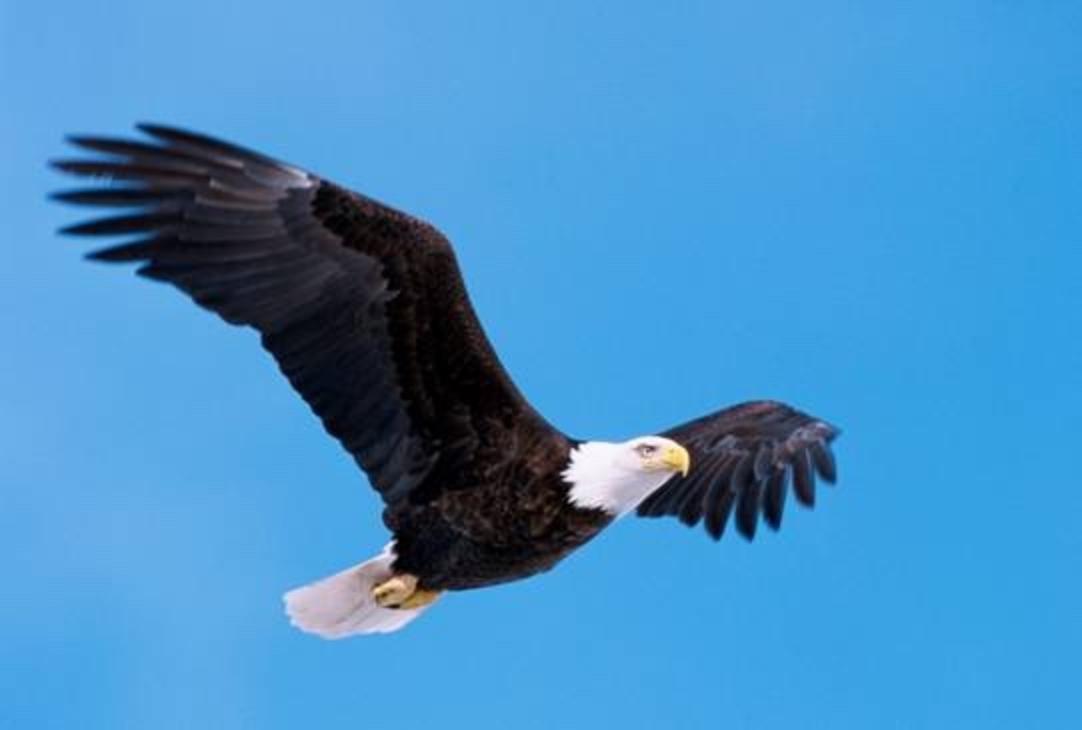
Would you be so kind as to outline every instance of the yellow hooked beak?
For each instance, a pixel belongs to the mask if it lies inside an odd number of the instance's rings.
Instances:
[[[673,443],[665,448],[660,458],[661,463],[666,467],[681,474],[686,477],[690,468],[690,454],[684,447],[675,443]]]

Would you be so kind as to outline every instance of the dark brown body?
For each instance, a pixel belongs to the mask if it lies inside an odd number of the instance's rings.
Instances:
[[[416,575],[422,587],[432,590],[462,590],[516,580],[549,570],[570,553],[591,539],[612,521],[612,516],[601,509],[578,509],[568,499],[569,486],[558,473],[566,463],[569,449],[564,447],[555,470],[536,475],[527,469],[518,478],[453,490],[442,490],[439,497],[429,503],[417,505],[405,503],[385,509],[384,520],[395,536],[396,570]]]

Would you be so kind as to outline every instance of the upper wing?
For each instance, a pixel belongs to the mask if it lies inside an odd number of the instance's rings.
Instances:
[[[690,527],[705,519],[706,530],[715,540],[720,538],[735,503],[737,530],[748,539],[753,539],[761,511],[768,525],[775,530],[779,528],[790,474],[798,501],[810,507],[814,504],[815,473],[830,484],[836,481],[836,467],[830,444],[839,432],[836,428],[781,403],[765,400],[737,405],[676,427],[662,434],[683,445],[691,453],[691,469],[687,477],[675,477],[641,503],[637,514],[644,516],[676,515]]]
[[[89,221],[64,230],[82,235],[140,234],[139,239],[94,252],[90,259],[140,263],[139,274],[171,283],[230,323],[255,327],[281,369],[335,438],[353,455],[387,503],[434,496],[416,490],[434,471],[450,476],[477,460],[478,450],[508,437],[502,432],[516,418],[548,427],[522,398],[497,359],[471,307],[451,246],[435,228],[410,216],[263,155],[207,137],[157,125],[139,125],[153,143],[82,136],[70,139],[77,146],[98,153],[89,159],[55,161],[54,166],[68,173],[112,179],[121,185],[62,192],[54,197],[75,204],[130,208],[129,214]]]

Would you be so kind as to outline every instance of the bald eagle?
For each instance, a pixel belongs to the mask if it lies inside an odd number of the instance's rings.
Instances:
[[[361,468],[384,502],[383,520],[393,537],[379,556],[284,595],[286,611],[297,628],[328,638],[397,630],[424,612],[441,594],[525,578],[551,568],[622,515],[673,516],[719,540],[732,513],[737,531],[752,540],[761,514],[769,527],[778,529],[790,481],[799,503],[814,505],[816,476],[832,484],[837,476],[830,444],[839,431],[832,426],[776,401],[756,401],[733,406],[656,434],[618,442],[574,439],[552,426],[525,400],[499,362],[472,308],[450,242],[432,225],[289,164],[210,137],[160,125],[141,124],[146,140],[77,136],[68,139],[91,155],[52,163],[66,173],[110,180],[117,184],[59,192],[53,197],[72,204],[128,209],[126,213],[69,226],[65,233],[92,236],[135,236],[87,255],[95,261],[139,263],[138,274],[170,283],[231,324],[253,327],[287,379]]]

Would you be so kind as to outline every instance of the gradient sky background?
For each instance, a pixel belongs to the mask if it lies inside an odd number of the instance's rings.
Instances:
[[[1082,5],[1076,2],[736,3],[450,3],[114,2],[107,13],[93,3],[0,1],[0,332],[0,550],[7,557],[0,611],[0,727],[50,728],[510,728],[1076,728],[1082,630],[1082,508],[1078,414],[1082,406],[1082,53]],[[185,124],[263,150],[433,220],[455,242],[480,316],[517,383],[553,421],[574,435],[617,438],[654,431],[736,400],[780,397],[845,428],[837,447],[842,482],[810,512],[789,506],[781,533],[717,543],[672,521],[627,520],[545,577],[450,598],[400,635],[327,643],[292,630],[281,613],[280,593],[370,556],[386,541],[374,494],[246,332],[227,327],[171,290],[79,259],[86,246],[53,233],[79,215],[44,200],[69,182],[45,168],[67,132],[124,133],[139,119]]]

